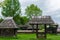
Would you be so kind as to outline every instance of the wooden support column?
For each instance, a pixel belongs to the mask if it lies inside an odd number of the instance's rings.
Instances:
[[[34,25],[32,25],[32,32],[34,32]]]
[[[38,39],[38,23],[36,26],[36,36]]]
[[[17,31],[18,30],[14,29],[14,36],[17,36]]]
[[[56,33],[57,35],[57,31],[58,25],[56,25]]]
[[[46,24],[44,24],[45,28],[45,39],[46,37],[46,32],[47,34],[46,28]]]

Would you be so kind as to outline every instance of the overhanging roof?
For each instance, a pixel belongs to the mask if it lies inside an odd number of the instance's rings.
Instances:
[[[37,17],[38,16],[34,17],[33,16],[32,20],[29,21],[29,24],[54,24],[54,22],[50,16],[43,16]]]

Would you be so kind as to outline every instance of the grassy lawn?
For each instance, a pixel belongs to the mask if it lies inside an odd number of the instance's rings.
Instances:
[[[0,40],[37,40],[36,37],[36,35],[34,34],[18,34],[16,38],[12,37],[0,37]],[[60,40],[60,33],[59,35],[55,35],[49,34],[47,36],[47,40]],[[44,39],[37,39],[40,40],[46,40]]]

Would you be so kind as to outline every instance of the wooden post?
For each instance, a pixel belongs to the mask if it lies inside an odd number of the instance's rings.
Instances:
[[[46,37],[46,32],[47,34],[46,28],[46,24],[44,24],[45,28],[45,39]]]
[[[34,32],[34,25],[32,25],[32,32]]]
[[[16,33],[17,35],[17,30],[15,28],[14,30],[14,34],[15,38],[17,36]]]
[[[56,25],[56,33],[57,35],[57,31],[58,25]]]
[[[36,36],[38,39],[38,23],[36,26]]]

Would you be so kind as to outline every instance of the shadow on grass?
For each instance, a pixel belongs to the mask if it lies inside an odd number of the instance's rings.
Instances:
[[[0,37],[0,40],[21,40],[19,39],[24,40],[53,40],[50,38],[45,39],[39,38],[40,39],[34,38],[27,38],[15,37]]]
[[[0,40],[18,40],[18,38],[16,37],[0,37]]]
[[[39,38],[40,39],[35,38],[37,39],[33,38],[28,39],[31,40],[53,40],[49,38],[50,39],[45,39]]]
[[[47,38],[49,39],[45,39],[48,40],[53,40],[51,38]]]
[[[37,40],[35,38],[31,38],[28,40]]]

